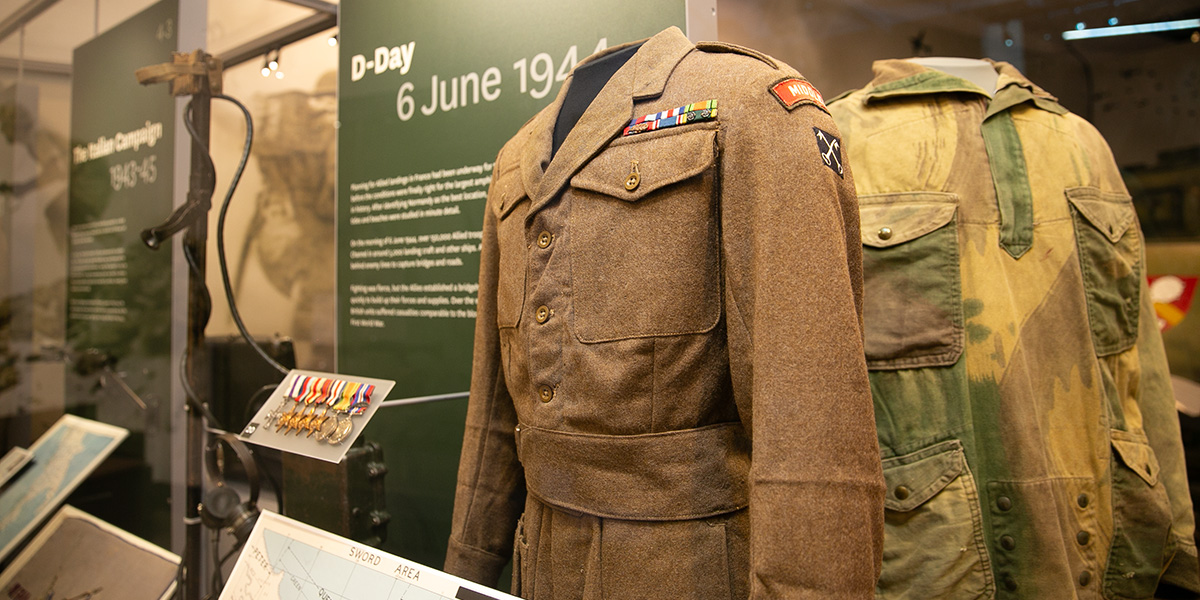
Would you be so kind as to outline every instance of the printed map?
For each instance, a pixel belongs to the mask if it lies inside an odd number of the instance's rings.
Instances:
[[[514,597],[458,578],[439,571],[317,529],[266,510],[260,517],[220,597],[224,600],[515,600]]]

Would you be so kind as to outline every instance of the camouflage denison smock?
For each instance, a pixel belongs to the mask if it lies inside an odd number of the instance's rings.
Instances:
[[[906,60],[877,61],[874,81],[830,104],[856,177],[864,249],[866,349],[887,489],[883,572],[877,590],[883,598],[1151,598],[1160,580],[1200,591],[1192,512],[1169,374],[1144,279],[1142,240],[1132,204],[1110,152],[1100,133],[1006,63],[995,63],[999,77],[994,98],[963,80]]]

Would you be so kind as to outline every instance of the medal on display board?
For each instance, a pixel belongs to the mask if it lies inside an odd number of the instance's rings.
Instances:
[[[339,462],[349,447],[361,432],[379,407],[379,403],[371,400],[384,400],[394,385],[392,381],[317,372],[292,370],[238,437],[245,441],[332,462]]]

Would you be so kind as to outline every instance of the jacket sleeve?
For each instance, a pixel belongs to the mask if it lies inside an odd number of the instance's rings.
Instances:
[[[1200,593],[1200,563],[1194,538],[1195,520],[1184,457],[1179,420],[1167,359],[1153,304],[1143,270],[1140,276],[1140,299],[1137,341],[1133,348],[1115,357],[1112,363],[1120,372],[1114,376],[1119,380],[1137,381],[1134,398],[1143,430],[1159,464],[1159,480],[1165,487],[1172,515],[1168,546],[1168,561],[1160,581]],[[1111,189],[1126,189],[1108,144],[1092,124],[1085,124],[1086,129],[1081,133],[1085,146],[1098,170],[1101,186]],[[1140,264],[1146,264],[1143,246]],[[1140,236],[1140,229],[1135,226],[1135,233]]]
[[[835,123],[821,107],[805,104],[788,111],[771,96],[770,87],[786,73],[775,71],[747,89],[746,97],[722,103],[721,166],[722,242],[730,358],[736,402],[753,443],[750,479],[751,559],[751,598],[871,598],[880,569],[884,487],[862,341],[862,274],[857,202],[852,178],[839,149],[819,142],[819,129],[830,144],[839,135]]]
[[[1148,288],[1144,279],[1141,283],[1141,300],[1138,341],[1136,348],[1140,371],[1138,395],[1146,436],[1160,464],[1160,479],[1165,485],[1172,512],[1172,524],[1169,542],[1175,553],[1162,577],[1162,581],[1200,593],[1200,564],[1194,539],[1195,521],[1184,460],[1179,421],[1165,353]]]
[[[495,588],[500,573],[511,557],[515,527],[524,502],[524,475],[518,459],[515,444],[516,413],[504,381],[496,312],[499,254],[496,229],[496,218],[490,190],[485,213],[480,258],[480,274],[471,384],[462,450],[458,472],[451,533],[444,568],[446,572]]]

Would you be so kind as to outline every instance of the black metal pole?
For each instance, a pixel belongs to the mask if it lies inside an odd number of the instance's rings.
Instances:
[[[189,253],[188,312],[185,373],[198,404],[207,406],[211,393],[209,378],[209,359],[205,343],[205,329],[211,308],[205,286],[206,250],[208,231],[207,211],[203,211],[186,230],[183,241],[184,251]],[[203,529],[199,517],[199,507],[202,498],[203,464],[206,436],[204,416],[189,405],[184,405],[187,411],[186,448],[186,507],[184,600],[197,600],[201,599]],[[197,135],[191,146],[189,201],[193,194],[207,194],[210,199],[215,186],[215,176],[208,161],[211,95],[207,79],[201,78],[201,91],[192,96],[190,116]]]

